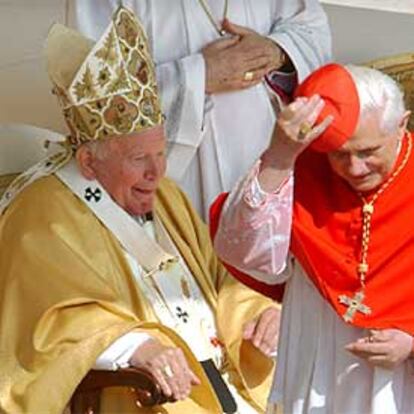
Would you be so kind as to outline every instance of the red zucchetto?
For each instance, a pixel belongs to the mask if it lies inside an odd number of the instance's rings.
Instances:
[[[321,152],[329,152],[337,149],[349,138],[353,135],[358,122],[360,110],[359,98],[355,83],[351,75],[344,66],[335,63],[331,63],[320,68],[309,75],[296,89],[294,95],[296,97],[300,96],[307,97],[317,94],[325,100],[325,105],[318,118],[317,123],[319,123],[329,115],[333,115],[334,119],[322,135],[313,142],[310,147],[315,150]]]

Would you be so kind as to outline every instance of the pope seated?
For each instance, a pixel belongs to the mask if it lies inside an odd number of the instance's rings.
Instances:
[[[271,354],[277,345],[278,311],[270,300],[248,289],[229,276],[213,252],[207,230],[181,191],[165,177],[165,140],[153,66],[141,25],[130,11],[120,7],[100,40],[96,44],[61,25],[52,26],[46,48],[50,76],[70,130],[62,150],[19,176],[9,187],[0,203],[0,346],[1,352],[0,411],[4,413],[62,413],[79,383],[91,368],[114,370],[127,366],[144,367],[152,373],[164,392],[175,401],[156,408],[138,408],[130,390],[112,389],[103,392],[101,412],[133,413],[218,413],[227,412],[264,413],[273,365]],[[226,384],[220,392],[205,373],[206,368]]]

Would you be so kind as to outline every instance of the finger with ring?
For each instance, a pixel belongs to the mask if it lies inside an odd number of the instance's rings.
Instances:
[[[308,133],[312,130],[312,126],[309,124],[305,122],[300,125],[300,126],[298,138],[300,139],[304,139]]]
[[[366,343],[374,343],[375,341],[375,339],[373,335],[370,335],[368,336],[364,339],[365,344]]]
[[[170,366],[169,365],[165,365],[162,369],[162,371],[167,378],[171,378],[175,375],[174,374]]]
[[[244,73],[243,80],[246,81],[252,81],[254,77],[254,72],[252,71],[247,71]]]

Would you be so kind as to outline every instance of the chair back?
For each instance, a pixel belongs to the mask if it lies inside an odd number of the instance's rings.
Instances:
[[[21,124],[7,124],[5,125],[0,125],[0,197],[14,178],[20,173],[38,162],[50,153],[45,147],[46,140],[53,141],[59,141],[63,139],[61,134],[48,130],[29,125]]]
[[[373,60],[365,63],[366,66],[382,71],[390,76],[399,83],[404,93],[406,106],[412,113],[409,122],[408,128],[410,131],[414,131],[414,52],[412,53],[406,53]]]

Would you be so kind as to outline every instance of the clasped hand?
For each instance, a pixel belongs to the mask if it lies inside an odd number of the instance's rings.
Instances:
[[[409,357],[413,350],[413,337],[410,335],[398,329],[386,329],[382,330],[371,330],[368,336],[361,338],[356,341],[345,346],[345,349],[357,356],[364,359],[372,365],[388,369],[393,369],[403,362]]]
[[[147,369],[154,377],[159,384],[164,394],[172,400],[184,400],[190,395],[192,386],[201,384],[200,380],[190,368],[183,352],[180,348],[165,346],[155,339],[149,339],[136,349],[130,360],[130,364],[134,367]],[[280,320],[280,311],[273,307],[269,307],[257,318],[247,323],[243,329],[243,339],[252,341],[253,345],[268,357],[276,349]]]
[[[223,28],[231,37],[220,39],[211,43],[202,49],[202,53],[206,63],[206,93],[212,94],[243,89],[254,85],[260,82],[265,74],[274,69],[278,69],[283,62],[283,52],[276,43],[248,28],[231,23],[227,19],[223,23]],[[246,77],[246,72],[251,75]]]
[[[200,384],[200,381],[190,368],[185,357],[183,352],[180,348],[164,346],[157,339],[150,339],[136,349],[130,360],[130,364],[135,367],[147,369],[155,378],[159,384],[164,394],[172,400],[184,400],[190,395],[192,386]]]

